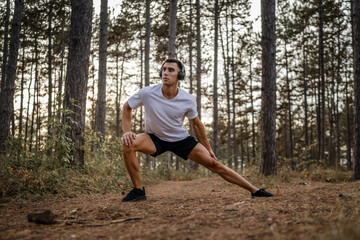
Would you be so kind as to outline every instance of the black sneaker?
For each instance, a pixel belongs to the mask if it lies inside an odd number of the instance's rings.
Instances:
[[[133,188],[122,200],[122,202],[133,202],[137,201],[146,200],[145,190],[144,186],[142,189],[137,188]]]
[[[258,189],[258,190],[250,195],[253,197],[270,197],[274,196],[274,195],[266,191],[264,190],[266,189]]]

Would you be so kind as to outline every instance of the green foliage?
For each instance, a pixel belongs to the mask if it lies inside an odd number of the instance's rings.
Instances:
[[[4,155],[0,155],[0,196],[4,197],[9,196],[17,198],[18,200],[40,198],[51,194],[68,197],[73,197],[79,194],[87,194],[113,192],[119,192],[133,187],[122,159],[122,148],[120,139],[116,139],[101,141],[97,133],[90,131],[86,136],[84,149],[85,151],[85,160],[83,166],[75,165],[71,165],[73,142],[66,135],[69,125],[62,123],[57,118],[53,118],[47,123],[51,125],[51,137],[46,140],[44,149],[35,153],[27,151],[24,146],[24,141],[21,137],[10,139],[9,143],[9,147]],[[203,169],[199,171],[189,171],[188,168],[182,168],[178,170],[169,169],[166,163],[162,162],[159,166],[153,169],[146,164],[141,165],[140,173],[144,184],[154,183],[163,180],[189,180],[207,176],[207,170]],[[139,154],[140,159],[143,157]]]

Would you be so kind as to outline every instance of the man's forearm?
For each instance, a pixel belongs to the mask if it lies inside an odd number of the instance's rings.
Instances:
[[[131,109],[127,103],[125,103],[123,108],[122,115],[122,123],[123,133],[130,132],[131,130],[131,114],[132,110]]]
[[[198,123],[193,125],[194,132],[197,139],[207,150],[211,150],[211,147],[208,140],[206,133],[205,128],[202,123]]]

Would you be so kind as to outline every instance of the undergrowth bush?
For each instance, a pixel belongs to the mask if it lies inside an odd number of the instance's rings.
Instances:
[[[96,133],[89,131],[84,142],[85,158],[84,165],[80,166],[72,165],[71,152],[73,145],[70,139],[66,138],[66,131],[70,128],[54,118],[49,123],[51,127],[51,138],[47,139],[43,148],[35,152],[30,152],[24,143],[24,139],[20,137],[9,139],[8,148],[5,154],[0,155],[0,196],[10,196],[20,199],[37,199],[49,194],[71,197],[81,194],[120,192],[131,188],[132,184],[122,158],[122,148],[120,139],[114,139],[101,141]],[[277,176],[269,178],[261,175],[259,166],[255,165],[248,166],[244,172],[238,172],[260,187],[276,186],[278,182],[306,181],[337,182],[351,181],[351,173],[346,171],[326,169],[324,163],[309,159],[307,154],[302,154],[295,160],[297,172],[291,170],[291,162],[287,159],[283,159],[279,165]],[[145,184],[149,184],[164,180],[178,181],[217,176],[201,166],[196,171],[190,168],[187,161],[176,171],[173,165],[169,166],[166,158],[156,160],[156,167],[146,164],[144,155],[139,153],[141,181]]]
[[[51,123],[51,138],[47,139],[44,145],[45,147],[35,152],[31,152],[25,147],[24,140],[21,136],[17,138],[13,138],[8,141],[8,147],[6,153],[0,156],[0,197],[10,196],[19,199],[36,199],[41,198],[50,194],[59,196],[72,197],[83,193],[88,194],[97,193],[120,192],[133,187],[122,158],[122,148],[120,139],[114,139],[101,141],[97,134],[91,131],[86,135],[84,148],[85,154],[84,166],[71,165],[71,152],[73,145],[70,139],[67,138],[65,133],[70,128],[54,118]],[[177,171],[167,168],[165,163],[161,163],[154,169],[145,164],[141,164],[140,172],[142,181],[145,184],[154,183],[163,180],[189,180],[201,177],[206,175],[205,170],[195,171],[190,171],[187,169],[181,169]],[[139,153],[139,157],[143,163],[145,155]]]

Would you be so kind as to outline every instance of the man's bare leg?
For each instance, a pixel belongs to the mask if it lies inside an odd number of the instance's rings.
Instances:
[[[135,188],[141,188],[142,186],[140,178],[139,169],[139,162],[136,156],[136,152],[138,151],[142,152],[146,154],[153,154],[156,152],[156,148],[149,135],[144,133],[136,136],[134,143],[130,146],[127,146],[123,144],[123,155],[125,164],[128,172],[131,178],[133,184]]]
[[[250,183],[249,182],[234,171],[221,163],[215,159],[211,157],[207,149],[200,143],[198,143],[188,156],[188,158],[195,162],[196,162],[204,166],[213,172],[217,173],[228,182],[233,183],[253,193],[258,189]]]

